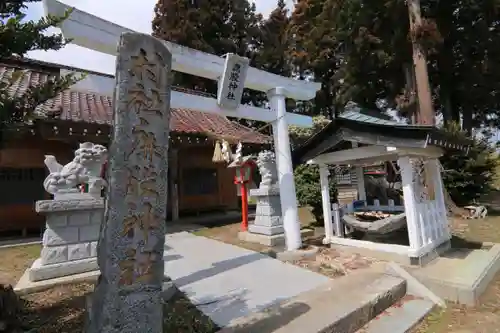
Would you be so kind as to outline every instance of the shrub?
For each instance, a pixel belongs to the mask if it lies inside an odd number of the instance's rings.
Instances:
[[[300,206],[309,206],[312,208],[312,212],[317,222],[322,222],[324,217],[323,216],[322,201],[319,168],[317,165],[299,165],[294,171],[295,184],[296,186],[297,199]],[[329,177],[329,181],[330,195],[333,200],[336,196],[336,189],[333,177]]]
[[[443,182],[451,197],[456,204],[460,206],[469,204],[480,197],[486,194],[491,190],[495,177],[495,170],[498,164],[498,158],[489,140],[489,136],[480,138],[476,137],[468,153],[450,150],[445,153],[440,160],[444,170],[443,175]],[[458,126],[447,126],[445,130],[455,136],[461,138],[466,138],[466,134],[458,129]]]
[[[323,217],[322,202],[319,169],[318,165],[298,165],[294,171],[294,175],[298,204],[301,206],[310,206],[312,209],[312,213],[316,219],[317,222],[323,222]],[[331,121],[323,116],[317,116],[313,118],[313,127],[309,128],[302,128],[294,126],[290,126],[289,130],[291,142],[293,147],[297,147],[319,131]],[[330,176],[330,194],[332,199],[336,197],[336,191],[334,178]],[[331,170],[331,174],[333,175],[333,170]]]

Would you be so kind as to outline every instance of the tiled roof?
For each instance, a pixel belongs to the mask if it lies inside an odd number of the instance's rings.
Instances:
[[[57,96],[37,108],[37,116],[42,119],[46,118],[47,114],[55,110],[59,110],[58,119],[70,121],[112,125],[112,97],[100,95],[93,92],[83,92],[70,89],[62,92]],[[181,109],[172,109],[170,127],[173,132],[189,134],[201,134],[250,143],[267,143],[270,138],[240,124],[230,120],[224,116],[199,112],[195,110]],[[29,69],[25,69],[24,75],[17,83],[12,86],[10,94],[20,96],[31,86],[46,82],[52,75]],[[12,66],[0,64],[0,81],[13,70]]]

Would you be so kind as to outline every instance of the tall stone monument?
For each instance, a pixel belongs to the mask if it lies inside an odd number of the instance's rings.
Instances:
[[[164,270],[163,254],[164,250],[167,189],[167,179],[170,109],[170,89],[171,54],[161,41],[150,36],[137,33],[123,33],[120,39],[116,67],[116,86],[114,100],[113,131],[108,164],[108,186],[104,222],[100,233],[98,247],[98,262],[101,274],[92,299],[88,332],[97,333],[162,333],[162,308],[161,293]]]

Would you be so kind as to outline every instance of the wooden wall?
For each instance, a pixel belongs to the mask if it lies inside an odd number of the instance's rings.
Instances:
[[[234,170],[228,169],[225,163],[218,164],[212,162],[213,150],[212,145],[200,147],[187,147],[179,150],[178,156],[179,184],[179,207],[180,211],[202,211],[215,208],[226,209],[236,209],[238,206],[238,198],[236,192],[236,187],[233,182],[234,176]],[[217,178],[216,187],[216,191],[208,192],[204,194],[196,195],[191,194],[186,183],[189,179],[197,170],[205,172],[204,177],[198,178],[195,179],[200,181],[209,176],[208,170],[213,170],[213,177]],[[195,181],[194,176],[192,180]]]
[[[238,199],[236,192],[236,187],[233,183],[233,170],[227,169],[226,164],[216,164],[212,162],[213,146],[209,144],[204,146],[192,147],[188,146],[178,147],[178,178],[179,208],[182,217],[182,212],[200,212],[218,209],[238,209]],[[7,143],[4,148],[0,150],[0,170],[7,168],[22,170],[36,169],[42,179],[33,185],[43,198],[37,199],[48,199],[49,195],[43,190],[43,179],[47,172],[44,163],[45,155],[54,155],[62,165],[72,160],[76,143],[72,144],[57,140],[46,140],[30,138]],[[41,228],[44,223],[44,217],[36,213],[34,207],[36,199],[32,202],[20,204],[0,204],[0,231],[13,230],[20,230],[24,228]],[[185,190],[197,190],[193,186],[186,188],[183,183],[190,173],[198,171],[205,173],[209,170],[213,170],[217,179],[215,191],[202,195],[189,195]],[[168,208],[171,211],[171,193],[169,193]],[[19,184],[14,179],[7,184]],[[1,191],[9,191],[4,187]],[[201,178],[198,183],[204,183]]]
[[[0,167],[2,171],[2,181],[1,186],[10,188],[2,188],[1,191],[8,195],[9,191],[27,191],[26,196],[41,199],[50,197],[43,191],[42,182],[30,180],[30,176],[36,175],[37,178],[43,178],[47,174],[44,163],[45,155],[54,155],[61,164],[71,161],[72,146],[59,141],[45,141],[35,138],[25,138],[18,140],[5,143],[4,148],[0,150]],[[34,207],[35,203],[30,201],[26,202],[6,205],[4,204],[0,205],[0,231],[13,230],[20,230],[26,228],[31,228],[36,229],[43,225],[44,221],[44,217],[37,214]],[[23,179],[16,179],[16,169],[21,169],[17,174]],[[39,183],[39,189],[35,186]],[[5,179],[11,177],[10,181]]]

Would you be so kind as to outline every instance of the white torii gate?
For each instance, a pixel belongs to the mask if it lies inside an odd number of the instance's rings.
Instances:
[[[243,85],[247,88],[267,93],[269,98],[272,111],[265,109],[251,106],[241,105],[235,110],[224,109],[219,106],[216,99],[173,91],[171,93],[171,107],[190,109],[198,111],[267,122],[272,122],[279,178],[280,196],[286,241],[288,250],[295,250],[301,247],[300,223],[298,218],[297,203],[292,164],[288,128],[288,124],[304,127],[312,127],[312,118],[286,112],[285,97],[297,100],[310,100],[314,98],[317,92],[321,88],[321,84],[312,82],[294,80],[250,67]],[[133,31],[83,11],[73,8],[71,15],[61,25],[63,36],[74,44],[110,55],[116,55],[118,42],[122,33]],[[172,54],[172,70],[210,79],[217,81],[223,75],[225,59],[217,56],[185,47],[169,42],[164,43]],[[61,16],[71,7],[57,0],[43,0],[45,14]]]

